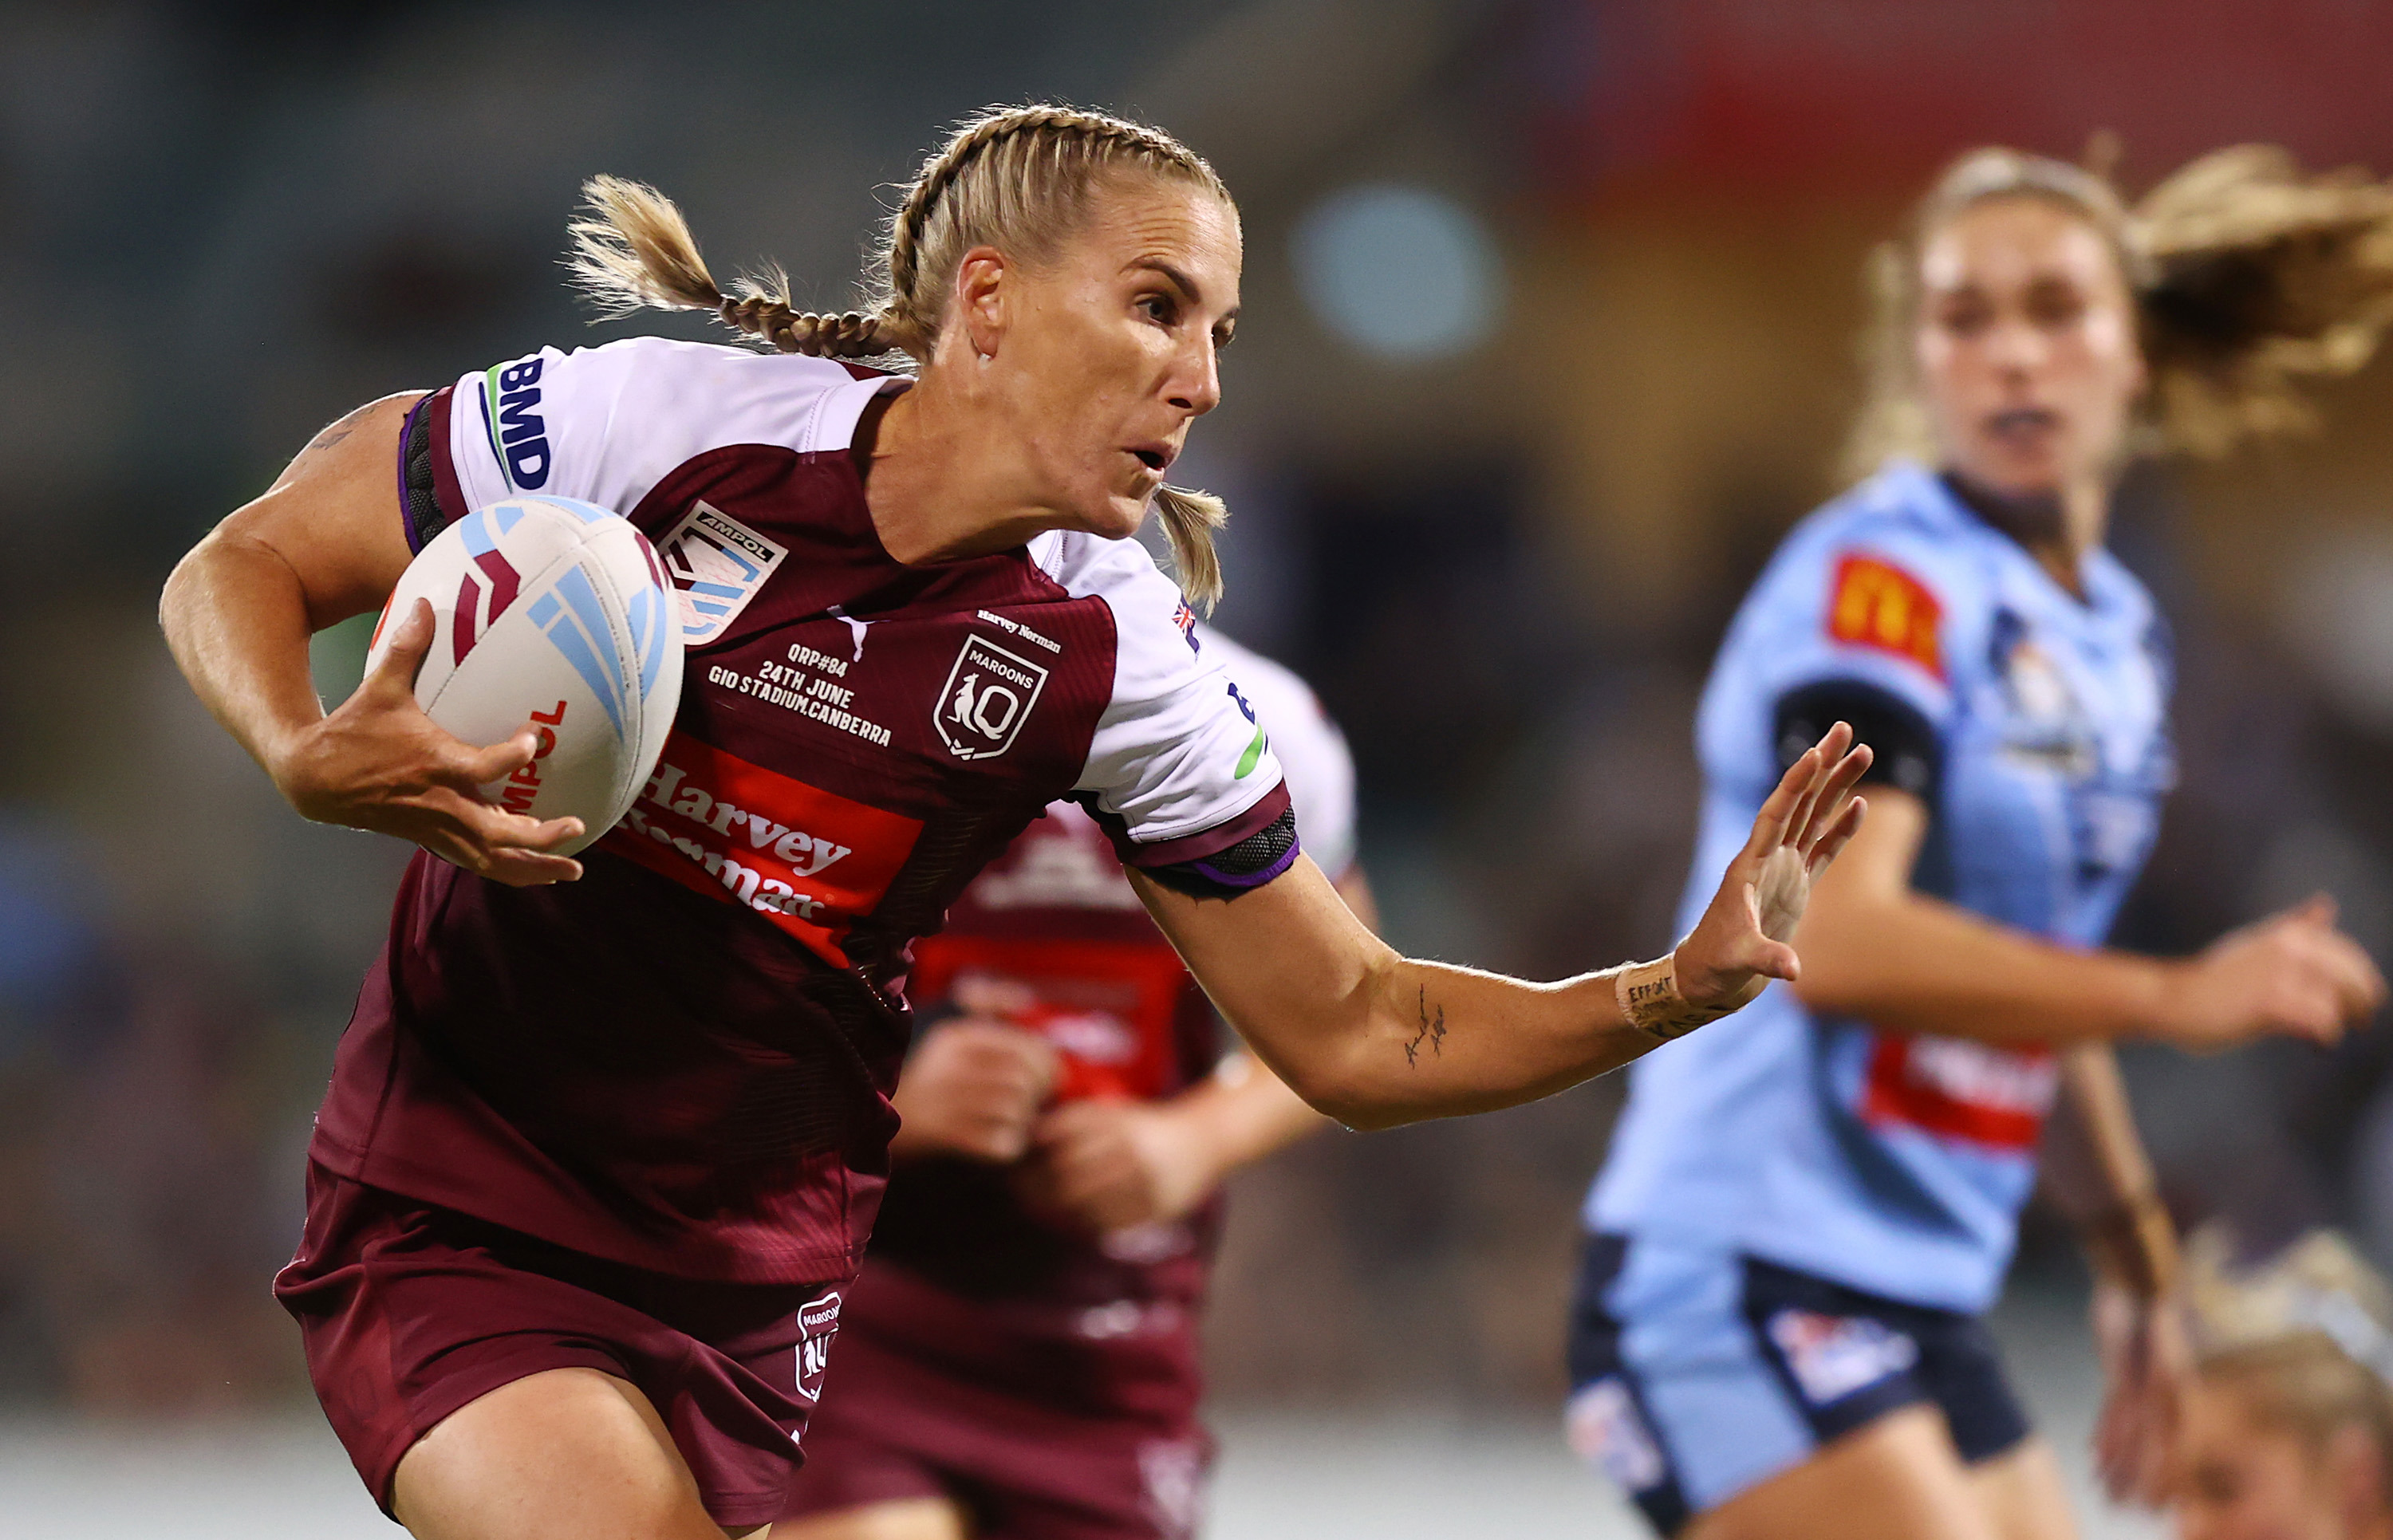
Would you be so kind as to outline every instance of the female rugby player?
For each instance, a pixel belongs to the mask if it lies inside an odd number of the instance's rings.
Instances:
[[[2393,1540],[2393,1348],[2386,1285],[2332,1232],[2314,1231],[2259,1269],[2231,1272],[2226,1266],[2227,1236],[2215,1231],[2196,1235],[2188,1249],[2189,1297],[2201,1351],[2193,1368],[2170,1503],[2179,1540]]]
[[[1244,1053],[1223,1059],[1214,1012],[1138,902],[1100,829],[1071,803],[1050,809],[965,890],[939,933],[918,942],[909,996],[919,1016],[948,1019],[922,1035],[893,1099],[903,1119],[869,1257],[844,1299],[837,1387],[809,1420],[807,1463],[774,1540],[1179,1540],[1196,1533],[1211,1442],[1196,1416],[1201,1391],[1197,1329],[1220,1215],[1210,1194],[1225,1173],[1327,1124]],[[1307,851],[1367,924],[1371,904],[1353,853],[1353,770],[1342,738],[1307,686],[1290,672],[1199,624],[1191,636],[1236,678],[1282,765]]]
[[[1218,586],[1206,533],[1219,508],[1161,482],[1193,423],[1219,399],[1216,355],[1236,324],[1241,247],[1235,207],[1209,165],[1160,132],[1096,114],[1037,106],[978,118],[927,162],[891,220],[880,301],[870,314],[801,314],[778,282],[720,293],[673,205],[647,189],[602,179],[579,240],[583,278],[612,299],[700,308],[772,343],[781,356],[649,339],[529,357],[364,407],[320,435],[262,498],[231,515],[177,567],[161,606],[169,642],[196,691],[304,815],[420,843],[340,1051],[311,1148],[308,1225],[278,1293],[300,1323],[320,1399],[376,1498],[419,1536],[681,1540],[766,1526],[781,1512],[804,1422],[886,1170],[909,946],[1045,805],[1071,795],[1107,830],[1144,905],[1244,1038],[1304,1100],[1348,1123],[1374,1126],[1516,1103],[1618,1065],[1797,972],[1790,937],[1813,878],[1858,826],[1860,752],[1839,726],[1792,769],[1728,866],[1720,900],[1668,959],[1543,986],[1399,957],[1375,941],[1300,850],[1278,766],[1223,675],[1186,646],[1181,594],[1128,537],[1156,502],[1199,601]],[[635,810],[581,862],[555,854],[574,825],[510,817],[474,792],[530,760],[532,737],[476,748],[440,735],[412,703],[410,680],[431,634],[428,607],[395,619],[390,654],[346,703],[324,712],[307,672],[310,632],[382,604],[422,541],[476,507],[528,491],[582,497],[632,517],[676,572],[711,574],[682,609],[693,666],[663,758]],[[765,675],[836,685],[842,709],[810,715],[752,686]],[[896,350],[916,360],[910,377],[836,361]],[[1000,680],[1019,708],[990,711],[983,691]]]
[[[2099,1268],[2097,1327],[2112,1377],[2097,1447],[2114,1491],[2156,1498],[2185,1355],[2165,1297],[2175,1249],[2106,1045],[2130,1037],[2213,1050],[2272,1031],[2325,1042],[2377,1007],[2385,984],[2319,899],[2225,938],[2193,959],[2167,963],[2099,947],[2146,855],[2173,768],[2165,719],[2167,634],[2142,587],[2102,549],[2113,477],[2145,433],[2201,450],[2292,418],[2298,375],[2351,369],[2367,357],[2393,291],[2393,198],[2364,181],[2304,178],[2280,152],[2244,148],[2188,166],[2130,216],[2099,176],[2002,150],[1967,155],[1936,184],[1886,268],[1883,362],[1860,446],[1878,471],[1790,535],[1734,619],[1704,695],[1696,733],[1706,780],[1698,872],[1743,837],[1735,829],[1814,721],[1843,718],[1876,752],[1871,825],[1816,895],[1800,983],[1765,994],[1743,1029],[1679,1045],[1644,1062],[1586,1212],[1590,1234],[1573,1325],[1571,1430],[1664,1531],[1705,1538],[2066,1536],[2072,1527],[2051,1454],[2031,1437],[1979,1318],[1998,1291],[2049,1104],[2065,1090],[2077,1158],[2057,1164]]]

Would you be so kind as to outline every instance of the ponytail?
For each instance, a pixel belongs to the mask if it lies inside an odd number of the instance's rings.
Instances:
[[[2171,445],[2203,456],[2220,454],[2243,440],[2311,426],[2316,413],[2301,388],[2311,381],[2347,374],[2366,364],[2393,312],[2393,189],[2353,170],[2306,176],[2287,152],[2274,146],[2246,145],[2219,150],[2184,167],[2154,189],[2135,210],[2136,233],[2153,272],[2138,294],[2158,419]]]

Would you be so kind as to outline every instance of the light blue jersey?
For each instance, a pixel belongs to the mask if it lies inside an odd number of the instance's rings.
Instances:
[[[1984,523],[1928,471],[1897,463],[1810,517],[1788,537],[1736,615],[1708,682],[1696,726],[1706,791],[1692,880],[1680,913],[1681,934],[1699,916],[1787,758],[1774,738],[1788,698],[1863,687],[1907,723],[1919,719],[1941,763],[1915,777],[1934,815],[1913,885],[1979,914],[2067,946],[2099,945],[2149,853],[2174,766],[2165,714],[2170,669],[2165,633],[2142,586],[2103,551],[2086,558],[2083,600],[2062,589],[2017,542]],[[1745,1254],[1903,1301],[1974,1313],[1991,1304],[2009,1258],[2058,1072],[2052,1052],[1890,1032],[1811,1011],[1780,985],[1739,1014],[1652,1052],[1635,1065],[1629,1101],[1585,1213],[1591,1230]]]

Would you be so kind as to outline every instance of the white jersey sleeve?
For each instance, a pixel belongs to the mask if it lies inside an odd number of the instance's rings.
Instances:
[[[1355,771],[1346,739],[1309,685],[1293,671],[1249,648],[1201,621],[1195,629],[1205,655],[1210,655],[1251,703],[1284,771],[1300,837],[1307,853],[1333,881],[1345,876],[1356,859]]]
[[[1032,541],[1029,552],[1041,569],[1073,594],[1100,596],[1112,613],[1117,634],[1112,694],[1097,723],[1076,793],[1116,834],[1126,861],[1138,865],[1200,856],[1246,838],[1286,808],[1281,767],[1251,710],[1213,659],[1204,655],[1190,634],[1196,620],[1176,588],[1136,541],[1108,541],[1078,532],[1053,532]]]
[[[847,448],[863,408],[879,391],[902,387],[902,376],[858,374],[836,361],[802,356],[756,353],[735,347],[642,336],[566,353],[552,347],[461,377],[448,396],[446,442],[458,489],[466,511],[523,493],[543,493],[581,499],[628,516],[656,485],[683,463],[713,449],[738,444],[770,444],[803,453]]]

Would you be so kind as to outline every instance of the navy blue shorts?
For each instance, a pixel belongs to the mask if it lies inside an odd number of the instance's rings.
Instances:
[[[2026,1440],[2031,1428],[2007,1380],[1996,1346],[1980,1318],[1896,1301],[1753,1258],[1651,1239],[1599,1234],[1588,1240],[1571,1320],[1569,1431],[1574,1447],[1629,1494],[1659,1533],[1671,1535],[1694,1516],[1807,1459],[1819,1446],[1901,1407],[1926,1402],[1939,1407],[1963,1462],[1976,1464],[2007,1453]]]

